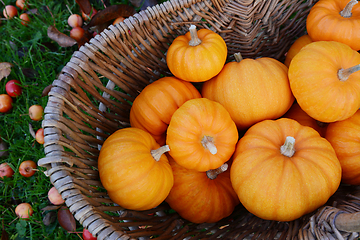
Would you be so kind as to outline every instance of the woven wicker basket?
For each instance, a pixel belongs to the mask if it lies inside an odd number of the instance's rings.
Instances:
[[[131,103],[143,88],[163,75],[171,75],[165,63],[165,54],[169,45],[175,37],[186,32],[191,23],[200,28],[208,28],[220,34],[226,40],[230,61],[233,54],[240,51],[245,59],[266,56],[282,60],[286,51],[296,38],[305,33],[305,20],[310,8],[317,1],[290,0],[171,0],[160,5],[154,6],[138,13],[117,25],[109,27],[75,52],[58,77],[53,82],[45,112],[43,127],[45,131],[45,157],[39,160],[39,165],[47,167],[46,174],[65,200],[66,204],[77,220],[99,239],[147,239],[156,237],[160,239],[340,239],[355,239],[358,235],[358,225],[355,217],[360,210],[360,192],[358,188],[349,186],[341,186],[338,191],[329,201],[328,205],[313,213],[291,222],[279,222],[262,220],[249,213],[240,204],[231,216],[213,224],[193,224],[183,219],[176,213],[169,211],[169,206],[165,203],[152,210],[140,212],[127,210],[113,203],[102,188],[97,169],[97,158],[103,141],[117,129],[129,126],[129,114]]]

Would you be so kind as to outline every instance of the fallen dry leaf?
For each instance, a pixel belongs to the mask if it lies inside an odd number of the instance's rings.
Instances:
[[[50,91],[52,87],[52,84],[51,84],[47,86],[43,89],[41,97],[43,97],[47,96]]]
[[[91,4],[89,0],[76,0],[76,2],[79,6],[82,12],[83,12],[87,15],[89,15],[92,9],[92,8]]]
[[[13,65],[13,64],[6,62],[1,62],[0,65],[0,81],[4,78],[8,76],[11,72],[11,68]]]
[[[57,28],[53,26],[49,26],[47,30],[47,33],[48,37],[56,42],[62,47],[70,47],[78,43],[77,42],[77,41],[65,34],[60,32]]]
[[[118,17],[122,17],[126,18],[131,16],[136,13],[135,9],[132,6],[124,4],[116,4],[108,7],[102,10],[101,10],[95,14],[91,20],[88,25],[86,25],[87,28],[105,23],[106,23],[117,18]]]
[[[58,210],[58,212],[57,216],[59,224],[66,230],[70,232],[72,232],[76,230],[76,221],[74,217],[67,207],[63,206]]]

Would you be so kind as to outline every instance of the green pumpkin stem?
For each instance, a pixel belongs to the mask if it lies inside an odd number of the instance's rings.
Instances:
[[[201,41],[198,36],[197,32],[196,27],[195,25],[191,25],[189,28],[190,36],[191,36],[191,40],[189,41],[189,45],[192,46],[196,46],[201,44]]]
[[[356,0],[352,0],[349,2],[348,3],[342,11],[340,11],[340,15],[345,18],[350,18],[352,15],[352,10],[353,6],[357,4],[359,2]]]
[[[217,153],[217,149],[214,143],[214,141],[213,137],[209,136],[204,136],[201,141],[201,145],[202,144],[204,148],[209,150],[211,154],[215,155]]]
[[[224,172],[228,169],[228,165],[229,164],[225,163],[223,165],[216,169],[213,169],[206,171],[207,177],[212,180],[216,179],[218,175]]]
[[[151,150],[151,154],[155,161],[159,161],[162,155],[165,153],[170,151],[170,149],[168,145],[165,145],[158,148],[159,149]]]
[[[243,60],[243,58],[240,52],[236,53],[234,53],[234,57],[236,62],[239,62]]]
[[[359,64],[357,65],[356,65],[352,67],[345,69],[340,69],[338,72],[338,77],[340,81],[346,81],[352,73],[356,72],[360,70],[360,64]]]
[[[285,143],[280,147],[280,151],[284,156],[291,157],[295,154],[295,138],[290,136],[286,137]]]

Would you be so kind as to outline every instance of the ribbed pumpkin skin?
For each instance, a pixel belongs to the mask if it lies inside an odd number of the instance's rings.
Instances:
[[[202,96],[222,104],[230,114],[237,126],[239,130],[243,130],[260,121],[267,119],[275,119],[281,117],[291,106],[294,101],[294,98],[291,92],[287,72],[287,67],[282,63],[274,59],[265,57],[256,59],[244,59],[239,62],[230,62],[226,64],[221,72],[217,76],[210,80],[205,82],[202,89]]]
[[[289,118],[295,120],[304,126],[308,126],[312,128],[317,131],[320,135],[320,136],[325,137],[325,135],[328,124],[324,123],[322,123],[312,118],[304,111],[301,108],[297,102],[295,102],[291,108],[287,111],[285,115],[282,116],[285,118]]]
[[[360,50],[360,4],[353,5],[351,17],[342,17],[339,13],[343,10],[350,0],[319,0],[311,9],[307,18],[306,25],[307,31],[309,35],[313,41],[334,41],[341,42],[348,45],[353,49],[357,51]]]
[[[235,124],[228,113],[223,106],[216,102],[203,98],[199,98],[190,100],[183,104],[179,109],[175,111],[168,127],[166,143],[169,145],[170,151],[169,153],[178,164],[186,168],[201,171],[206,171],[210,169],[216,169],[231,158],[238,140],[238,132]],[[205,148],[201,142],[204,136],[212,137],[217,150],[217,154],[212,154],[209,149]]]
[[[192,39],[189,32],[174,39],[168,50],[166,59],[169,69],[173,75],[183,80],[193,82],[201,82],[206,81],[218,74],[224,66],[227,56],[227,47],[225,42],[219,34],[207,29],[201,29],[197,31],[199,39],[202,41],[200,45],[196,46],[190,46],[188,42]]]
[[[312,42],[313,42],[309,35],[305,34],[297,39],[295,41],[291,46],[288,51],[286,55],[286,59],[285,59],[284,63],[288,68],[292,59],[302,48],[303,47]]]
[[[157,206],[164,201],[173,185],[173,173],[165,154],[162,155],[159,161],[155,161],[151,154],[151,150],[159,149],[159,144],[152,138],[150,134],[140,129],[134,128],[125,128],[115,132],[106,139],[101,149],[98,160],[98,166],[100,179],[104,187],[108,192],[109,197],[116,203],[125,208],[135,210],[145,210],[153,208]]]
[[[342,181],[347,184],[360,185],[360,110],[358,110],[353,116],[345,120],[329,124],[326,134],[326,138],[332,145],[337,155],[339,160],[342,167]]]
[[[172,115],[183,103],[190,99],[196,98],[200,98],[201,96],[198,90],[190,83],[174,77],[164,77],[150,84],[142,90],[142,91],[136,98],[133,103],[130,113],[130,126],[142,129],[150,133],[160,145],[164,145],[166,137],[166,130]]]
[[[258,123],[251,127],[239,141],[233,157],[233,162],[230,173],[231,181],[234,189],[237,193],[241,202],[248,211],[259,217],[267,220],[286,221],[291,221],[313,211],[324,204],[339,186],[341,178],[341,167],[334,150],[328,141],[320,136],[314,129],[301,125],[293,119],[282,118],[277,120],[266,120]],[[287,157],[280,152],[280,148],[285,142],[287,136],[295,137],[295,154],[291,157]]]
[[[298,54],[292,60],[289,67],[289,78],[291,89],[297,101],[303,110],[314,119],[323,122],[331,122],[340,121],[350,117],[355,113],[360,106],[360,72],[355,72],[345,81],[340,81],[337,75],[340,69],[346,69],[354,66],[360,64],[360,54],[344,44],[332,41],[321,41],[311,43],[302,48]]]
[[[169,157],[169,161],[172,167],[174,174],[174,185],[165,201],[169,204],[171,208],[178,212],[180,216],[194,223],[211,223],[216,222],[229,215],[234,211],[235,206],[239,204],[239,200],[231,185],[230,178],[229,169],[222,173],[212,180],[207,177],[206,172],[199,172],[195,170],[190,170],[182,167]]]

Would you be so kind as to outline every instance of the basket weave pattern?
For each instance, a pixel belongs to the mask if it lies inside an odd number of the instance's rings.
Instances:
[[[239,205],[231,216],[213,224],[192,224],[170,211],[168,205],[164,203],[155,209],[140,212],[126,210],[111,201],[102,187],[97,169],[97,159],[102,144],[109,135],[120,128],[129,127],[129,115],[131,104],[143,88],[160,77],[171,75],[165,61],[166,50],[176,36],[186,33],[190,24],[196,25],[198,29],[207,28],[219,33],[224,39],[228,47],[228,61],[234,53],[241,52],[244,58],[253,58],[265,56],[283,60],[285,53],[296,38],[304,33],[306,17],[310,8],[316,1],[245,0],[195,0],[191,1],[171,0],[142,11],[127,19],[122,23],[109,27],[75,52],[58,77],[53,82],[45,112],[43,124],[45,139],[45,157],[39,160],[39,165],[47,168],[46,173],[65,201],[70,210],[78,221],[99,239],[148,239],[152,236],[156,236],[160,239],[214,239],[220,236],[225,239],[306,239],[329,235],[347,238],[355,237],[357,233],[339,232],[333,224],[334,215],[340,212],[359,212],[359,198],[356,194],[344,197],[350,190],[346,188],[341,194],[335,195],[337,206],[326,207],[315,215],[307,216],[292,222],[281,222],[265,221],[254,216]]]

